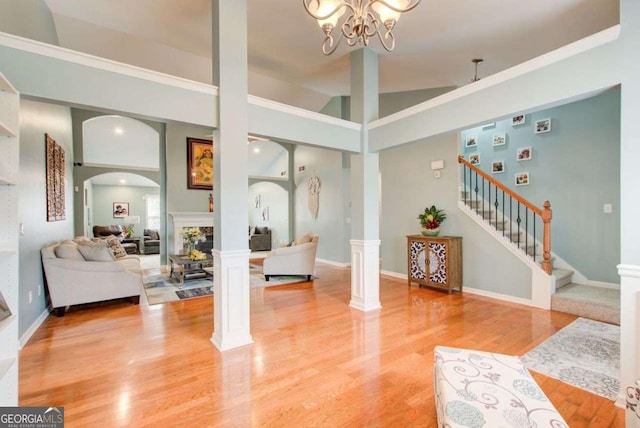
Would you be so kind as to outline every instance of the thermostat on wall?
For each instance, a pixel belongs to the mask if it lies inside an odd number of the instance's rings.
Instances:
[[[432,161],[431,164],[431,169],[434,170],[439,170],[444,168],[444,161],[442,160],[438,160],[436,161]]]

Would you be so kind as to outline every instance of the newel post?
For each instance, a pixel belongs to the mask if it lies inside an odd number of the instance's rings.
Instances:
[[[541,264],[542,269],[551,276],[552,269],[550,260],[551,258],[551,236],[550,230],[551,226],[552,212],[550,208],[550,201],[545,201],[543,205],[544,209],[542,210],[541,217],[543,221],[543,260]]]

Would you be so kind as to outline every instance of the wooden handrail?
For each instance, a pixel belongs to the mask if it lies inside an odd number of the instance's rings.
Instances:
[[[552,271],[551,260],[551,247],[550,224],[552,217],[551,205],[549,201],[545,201],[542,208],[538,207],[501,183],[488,174],[469,162],[462,156],[458,156],[458,163],[465,165],[472,171],[476,173],[507,194],[536,214],[541,217],[543,224],[543,260],[541,264],[542,269],[550,275]]]

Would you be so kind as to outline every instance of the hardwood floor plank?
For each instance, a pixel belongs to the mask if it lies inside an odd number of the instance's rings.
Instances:
[[[254,344],[220,354],[210,342],[213,326],[213,297],[206,297],[151,306],[118,301],[72,308],[64,318],[49,316],[20,353],[20,404],[27,406],[64,406],[67,427],[93,426],[97,420],[104,426],[235,426],[353,426],[384,427],[393,426],[434,427],[436,422],[433,382],[433,347],[439,345],[468,348],[521,356],[576,318],[571,316],[462,293],[447,294],[440,291],[407,286],[406,281],[381,276],[381,310],[365,313],[350,308],[350,270],[318,263],[318,279],[307,283],[251,290],[251,332]],[[577,426],[624,427],[624,413],[610,401],[534,372],[534,378],[573,428]]]

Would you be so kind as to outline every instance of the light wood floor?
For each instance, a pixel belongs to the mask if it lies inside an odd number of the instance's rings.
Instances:
[[[20,354],[20,406],[65,406],[66,427],[124,426],[327,427],[359,426],[378,427],[436,427],[433,391],[433,346],[438,345],[471,348],[520,356],[575,319],[571,316],[464,294],[450,294],[407,286],[404,281],[381,278],[381,311],[365,313],[350,309],[350,271],[319,263],[315,282],[251,290],[251,328],[254,344],[220,354],[210,342],[213,326],[211,297],[151,306],[135,306],[124,301],[70,310],[64,318],[49,317]],[[613,402],[535,373],[534,377],[571,427],[624,427],[623,411],[614,407]]]

